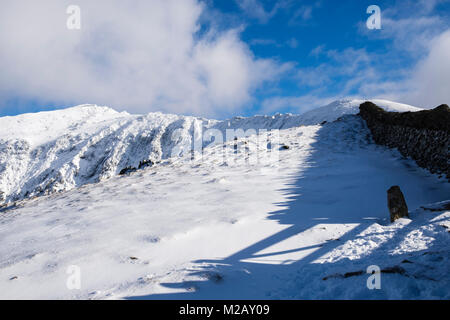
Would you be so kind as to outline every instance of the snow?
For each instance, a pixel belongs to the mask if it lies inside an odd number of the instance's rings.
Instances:
[[[25,199],[68,190],[88,184],[103,181],[117,175],[124,169],[130,167],[138,168],[141,162],[148,161],[156,163],[168,158],[186,155],[194,142],[192,138],[200,130],[214,129],[220,132],[226,140],[234,137],[227,137],[227,130],[236,128],[245,129],[264,129],[268,130],[299,125],[298,117],[287,115],[279,115],[271,117],[237,118],[224,121],[209,120],[200,118],[154,113],[143,116],[117,112],[106,107],[84,105],[64,110],[0,118],[0,190],[5,196],[5,203],[11,203]]]
[[[89,129],[94,130],[103,123],[110,125],[108,121],[130,116],[125,112],[120,113],[110,108],[93,105],[81,105],[74,107],[62,110],[25,114],[12,117],[4,117],[0,118],[1,138],[4,140],[13,140],[19,137],[25,140],[33,146],[37,146],[53,140],[69,132],[80,133]]]
[[[110,108],[91,105],[83,105],[62,110],[0,118],[0,189],[4,199],[0,198],[0,203],[11,203],[25,199],[73,189],[87,184],[100,182],[119,174],[124,168],[138,168],[140,163],[150,161],[154,163],[175,156],[185,155],[195,143],[192,138],[199,132],[215,132],[211,129],[219,130],[226,141],[234,137],[227,137],[227,129],[242,129],[242,135],[255,134],[261,130],[286,129],[303,125],[309,125],[334,120],[345,114],[353,114],[358,112],[358,107],[362,100],[340,100],[329,105],[306,113],[302,115],[278,114],[272,116],[236,117],[225,121],[209,120],[200,118],[154,113],[146,115],[131,115],[125,112],[119,113]],[[388,110],[416,110],[417,108],[383,100],[373,100]]]
[[[48,151],[34,167],[29,164],[17,180],[32,181],[40,167],[64,168],[78,161],[79,172],[90,168],[83,160],[94,166],[106,152],[112,170],[96,182],[96,176],[64,186],[65,191],[23,201],[0,212],[0,298],[5,299],[277,299],[431,299],[449,299],[449,241],[450,211],[445,209],[450,191],[448,182],[420,168],[411,160],[402,158],[397,151],[372,144],[367,126],[359,117],[348,115],[337,121],[323,125],[301,125],[312,118],[293,115],[260,116],[219,121],[155,113],[144,116],[130,115],[99,107],[79,107],[45,115],[47,123],[58,123],[52,137],[33,137],[26,129],[10,126],[18,135],[0,129],[3,141],[22,139],[30,144],[29,151],[47,144]],[[236,154],[224,161],[223,144],[216,142],[205,148],[203,156],[191,159],[184,148],[195,125],[224,132],[227,128],[283,129],[278,132],[256,134],[237,140]],[[410,209],[410,219],[400,219],[391,225],[386,205],[386,190],[393,185],[400,185]],[[116,171],[126,165],[135,165],[145,156],[160,162],[125,176],[118,176]],[[377,264],[381,270],[381,290],[368,290],[366,268]],[[81,290],[71,290],[66,286],[69,266],[78,266],[81,272]],[[30,127],[39,132],[37,115],[23,115]],[[64,144],[60,134],[77,138]],[[231,138],[225,145],[233,151],[235,141]],[[5,188],[5,173],[1,172],[0,181]],[[57,120],[67,111],[66,122]],[[174,151],[186,157],[171,157]],[[268,140],[271,148],[258,142]],[[326,120],[316,114],[316,122]],[[342,276],[357,271],[357,276]],[[175,141],[166,137],[175,133]],[[33,162],[31,155],[24,163]],[[10,177],[11,186],[17,181]]]
[[[331,122],[344,115],[349,114],[355,114],[359,113],[359,106],[366,100],[354,99],[343,99],[332,102],[328,105],[306,112],[301,115],[303,125],[310,125],[320,123],[324,121]],[[386,100],[378,99],[369,100],[387,111],[401,112],[416,111],[420,111],[421,109],[416,107]]]

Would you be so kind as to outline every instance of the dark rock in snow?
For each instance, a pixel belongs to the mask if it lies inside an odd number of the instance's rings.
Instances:
[[[140,161],[138,169],[141,169],[146,167],[150,167],[154,165],[154,162],[151,160],[143,160],[145,161]]]
[[[352,277],[364,275],[365,273],[364,271],[360,270],[357,271],[347,272],[343,274],[339,273],[333,274],[322,278],[322,280],[337,279],[344,279]],[[397,265],[396,266],[384,268],[385,269],[381,269],[381,273],[390,274],[397,274],[409,277],[409,275],[407,274],[405,269]],[[413,263],[408,261],[408,260],[403,260],[409,262],[406,263]]]
[[[288,150],[291,148],[287,145],[282,145],[280,149],[283,150]]]
[[[360,270],[359,271],[347,272],[343,274],[338,273],[327,276],[323,278],[322,279],[322,280],[326,280],[334,278],[338,279],[339,278],[351,278],[349,277],[359,276],[364,274],[364,271]]]
[[[407,264],[411,264],[414,262],[409,261],[411,260],[406,259],[404,260],[400,263]]]
[[[365,273],[362,271],[356,271],[354,272],[348,272],[344,274],[344,278],[347,278],[355,276],[363,275]]]
[[[223,276],[221,274],[214,272],[210,273],[206,273],[205,276],[208,280],[213,281],[211,282],[219,283],[223,281]]]
[[[381,270],[381,273],[392,274],[397,274],[404,275],[406,274],[406,270],[403,268],[399,266],[392,266],[394,267],[389,267]]]
[[[123,169],[120,171],[119,175],[123,175],[135,172],[138,170],[134,167],[130,167],[132,166],[128,167],[127,167]]]
[[[408,208],[403,194],[399,186],[392,186],[387,192],[388,203],[388,207],[390,212],[390,218],[391,222],[393,222],[398,219],[401,218],[405,217],[409,217],[408,212]]]

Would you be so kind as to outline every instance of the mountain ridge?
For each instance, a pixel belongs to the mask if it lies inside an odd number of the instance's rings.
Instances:
[[[212,129],[220,131],[227,140],[226,134],[227,129],[262,130],[286,129],[302,125],[312,125],[335,120],[345,114],[357,114],[356,106],[361,100],[338,100],[331,104],[299,115],[283,114],[247,117],[236,117],[226,120],[214,120],[190,116],[184,116],[154,112],[144,115],[137,115],[116,111],[112,108],[93,105],[81,105],[61,110],[51,111],[0,118],[0,191],[2,195],[0,202],[8,203],[23,199],[72,189],[86,184],[99,182],[117,175],[126,168],[137,168],[142,163],[156,163],[168,158],[186,155],[191,152],[196,129]],[[408,110],[413,111],[417,108],[383,100],[384,104],[379,104],[387,109]],[[203,147],[207,146],[210,141],[203,142]]]

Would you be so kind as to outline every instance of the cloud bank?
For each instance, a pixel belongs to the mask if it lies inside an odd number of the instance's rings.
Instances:
[[[73,2],[56,0],[30,1],[18,0],[4,0],[0,13],[0,105],[16,97],[44,102],[50,101],[63,104],[92,103],[107,105],[133,112],[159,111],[210,116],[230,113],[252,102],[252,93],[267,81],[274,81],[286,67],[273,60],[256,58],[245,43],[239,39],[239,30],[218,30],[213,27],[203,29],[199,22],[201,15],[205,13],[204,5],[196,0],[136,0],[131,6],[128,2],[116,0],[79,0],[75,2],[81,9],[81,30],[68,30],[66,26],[68,15],[65,10]]]
[[[419,63],[414,70],[410,86],[412,89],[410,93],[410,98],[404,97],[405,100],[410,100],[409,103],[415,102],[419,105],[431,107],[444,103],[450,104],[450,30],[448,30],[432,41],[430,51],[426,58]]]

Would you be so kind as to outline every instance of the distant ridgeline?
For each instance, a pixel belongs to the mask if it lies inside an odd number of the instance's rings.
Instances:
[[[450,108],[444,104],[439,106],[434,109],[414,112],[388,112],[379,107],[371,102],[366,102],[360,105],[360,111],[359,115],[365,120],[372,134],[375,143],[398,149],[402,155],[414,159],[419,166],[428,169],[431,173],[444,174],[450,182],[450,154],[449,150],[450,142]]]

